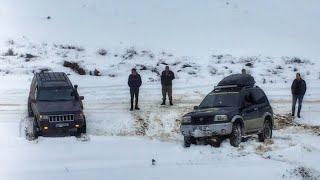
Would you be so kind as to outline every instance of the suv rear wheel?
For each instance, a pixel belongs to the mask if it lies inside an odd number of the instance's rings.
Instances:
[[[266,138],[267,139],[271,139],[272,137],[272,125],[270,121],[271,120],[266,120],[264,123],[264,124],[263,128],[262,133],[258,134],[258,137],[260,142],[264,142]]]
[[[240,123],[234,123],[232,128],[232,132],[230,136],[230,144],[235,147],[238,147],[242,140],[242,131]]]

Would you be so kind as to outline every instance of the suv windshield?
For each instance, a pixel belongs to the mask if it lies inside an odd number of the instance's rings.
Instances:
[[[239,92],[220,92],[218,93],[211,93],[205,97],[205,98],[201,103],[198,107],[202,109],[206,108],[223,107],[230,107],[239,106],[240,94]]]
[[[68,100],[72,100],[75,98],[72,95],[73,91],[74,90],[70,88],[64,89],[66,88],[59,88],[55,89],[41,89],[38,93],[38,98],[36,98],[40,101],[61,101]]]

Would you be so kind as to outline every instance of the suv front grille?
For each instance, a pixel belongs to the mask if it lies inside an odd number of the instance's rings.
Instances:
[[[213,117],[211,116],[207,117],[192,117],[192,124],[199,125],[209,124],[213,123]]]
[[[74,121],[74,115],[72,114],[68,114],[70,115],[50,115],[49,118],[49,122],[61,122],[70,121]]]

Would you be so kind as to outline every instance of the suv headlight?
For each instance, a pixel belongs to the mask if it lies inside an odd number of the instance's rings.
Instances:
[[[48,120],[49,118],[49,116],[47,115],[41,115],[39,116],[40,120]]]
[[[182,119],[182,123],[191,123],[191,116],[184,116]]]
[[[227,121],[228,119],[227,115],[216,115],[214,119],[214,121]]]

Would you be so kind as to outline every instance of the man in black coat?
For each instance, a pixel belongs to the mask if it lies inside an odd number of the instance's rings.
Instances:
[[[174,73],[169,69],[169,66],[166,66],[165,70],[163,71],[161,75],[161,79],[162,91],[163,101],[161,105],[165,105],[166,103],[166,95],[167,93],[169,98],[170,104],[171,105],[173,105],[172,100],[172,80],[175,79]]]
[[[136,110],[140,110],[139,106],[138,108],[138,103],[139,89],[142,83],[142,81],[140,75],[137,73],[135,68],[134,67],[131,71],[131,75],[130,73],[128,80],[128,85],[130,88],[131,104],[130,112],[131,111],[133,110],[133,106],[134,98],[135,96],[135,108]]]
[[[298,113],[297,115],[299,119],[300,117],[300,113],[302,105],[303,98],[305,94],[307,87],[306,89],[306,84],[304,80],[301,77],[300,73],[298,73],[296,74],[296,78],[293,82],[291,88],[292,95],[293,99],[292,110],[292,116],[295,116],[295,108],[297,100],[298,100]]]

